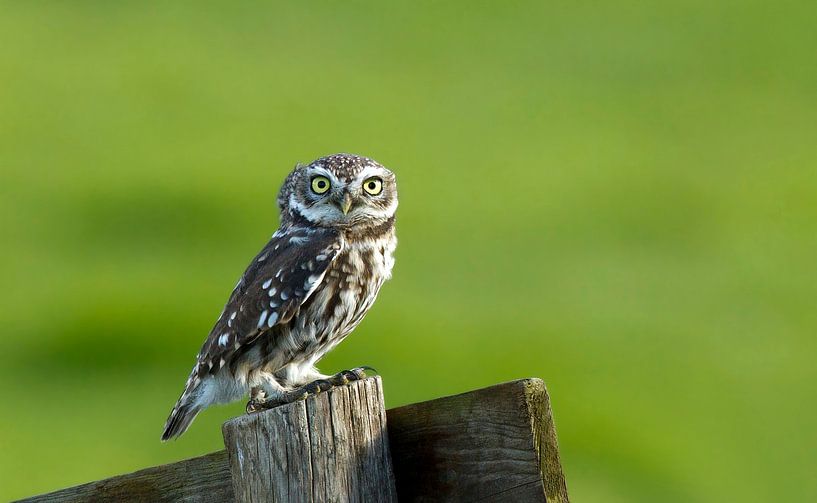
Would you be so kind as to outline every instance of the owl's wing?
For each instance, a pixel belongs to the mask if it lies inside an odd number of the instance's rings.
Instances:
[[[275,325],[289,322],[303,304],[321,283],[330,266],[342,249],[342,240],[337,232],[329,229],[288,228],[275,233],[270,241],[255,258],[242,276],[229,298],[224,310],[204,343],[181,396],[168,417],[162,436],[162,441],[182,435],[205,404],[199,401],[197,390],[208,374],[214,374],[224,366],[234,353],[264,334],[274,330]]]
[[[330,229],[292,229],[277,232],[251,263],[232,292],[223,312],[210,333],[199,354],[194,374],[200,378],[218,371],[229,359],[230,355],[277,325],[288,323],[322,281],[328,269],[342,248],[342,242],[337,232]]]

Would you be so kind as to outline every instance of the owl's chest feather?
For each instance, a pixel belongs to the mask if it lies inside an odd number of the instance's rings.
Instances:
[[[338,257],[327,272],[321,286],[315,292],[311,301],[304,305],[302,311],[306,323],[315,323],[319,329],[318,340],[344,336],[356,326],[371,306],[384,281],[390,277],[393,262],[394,240],[393,235],[377,239],[369,239],[345,244],[343,251]]]
[[[359,324],[374,301],[384,281],[389,278],[394,263],[393,254],[396,244],[395,235],[391,232],[376,239],[368,239],[343,243],[342,250],[324,276],[320,284],[302,306],[290,324],[281,330],[280,336],[276,338],[278,346],[295,361],[316,360],[341,341]]]

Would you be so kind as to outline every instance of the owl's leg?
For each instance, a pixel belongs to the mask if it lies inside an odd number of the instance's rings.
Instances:
[[[339,386],[343,385],[366,378],[368,376],[367,371],[376,374],[376,370],[374,368],[367,366],[362,366],[348,370],[344,370],[326,379],[334,386]]]
[[[267,403],[280,404],[279,397],[284,396],[290,388],[286,387],[286,380],[280,380],[275,374],[267,372],[258,372],[251,377],[250,398],[246,405],[246,413],[251,413],[268,408]]]
[[[352,369],[342,371],[332,376],[321,374],[317,369],[313,367],[301,377],[301,382],[304,383],[301,387],[307,390],[311,394],[315,394],[333,387],[347,384],[351,382],[363,379],[367,377],[367,372],[376,373],[374,368],[367,366],[363,366]]]
[[[262,372],[256,375],[255,385],[251,387],[249,400],[246,407],[247,414],[272,408],[304,399],[309,396],[331,389],[332,385],[323,377],[330,377],[320,374],[317,369],[311,368],[305,372],[301,371],[298,367],[289,365],[275,373]]]
[[[376,372],[372,367],[365,366],[343,371],[331,376],[325,376],[308,383],[293,391],[301,392],[305,392],[307,396],[317,394],[324,391],[356,381],[363,379],[367,377],[367,371]]]
[[[246,405],[246,412],[249,414],[263,409],[263,405],[266,401],[266,393],[261,386],[255,386],[251,388],[250,395],[250,399]]]
[[[367,372],[376,372],[372,367],[364,366],[342,371],[325,379],[318,379],[293,389],[280,392],[268,398],[264,397],[260,400],[251,399],[247,406],[247,412],[249,413],[272,408],[282,405],[305,399],[310,396],[332,389],[333,387],[340,386],[363,379],[367,377]],[[261,389],[259,396],[264,393]]]
[[[318,380],[305,385],[276,395],[261,401],[250,400],[247,405],[247,413],[251,413],[274,408],[283,405],[306,399],[309,395],[314,395],[331,388],[332,386],[327,380]]]

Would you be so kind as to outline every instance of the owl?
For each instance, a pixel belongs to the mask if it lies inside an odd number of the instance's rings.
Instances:
[[[171,411],[161,438],[166,440],[183,434],[199,412],[210,405],[236,401],[248,395],[247,413],[287,403],[347,382],[365,377],[365,366],[331,375],[321,374],[315,366],[319,360],[352,332],[370,309],[383,283],[390,277],[394,262],[393,254],[396,246],[395,215],[398,202],[395,174],[370,158],[347,154],[337,154],[319,159],[306,166],[299,165],[286,177],[277,198],[280,215],[280,227],[249,265],[230,295],[225,307],[201,349],[180,398]]]

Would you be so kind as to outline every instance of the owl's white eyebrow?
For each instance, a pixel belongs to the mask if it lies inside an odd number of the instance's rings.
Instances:
[[[374,166],[367,166],[360,172],[356,178],[356,181],[361,180],[365,180],[373,176],[381,176],[385,174],[384,171],[386,169]]]
[[[315,166],[309,170],[309,178],[316,176],[316,175],[325,176],[330,179],[331,182],[333,182],[333,185],[339,181],[332,173],[324,168],[319,166]]]

